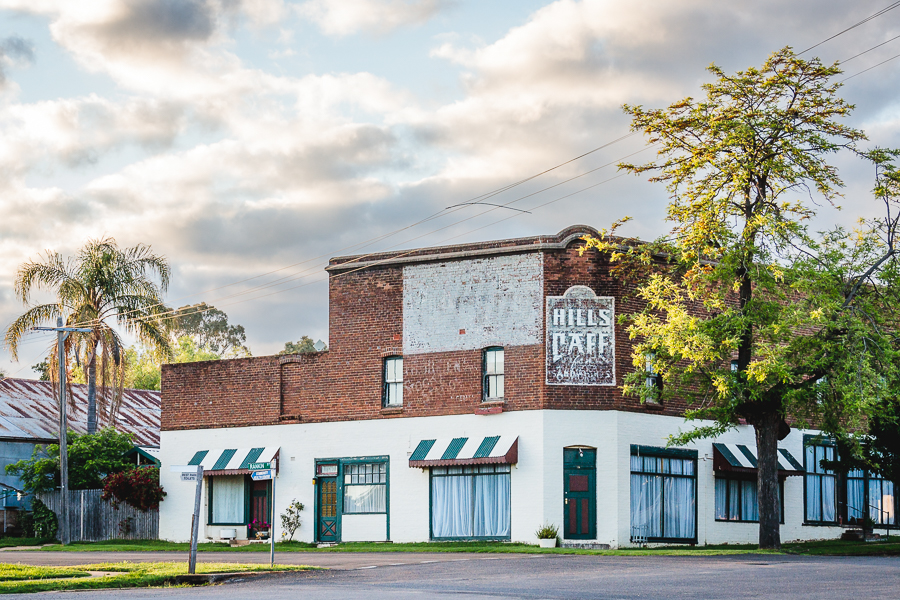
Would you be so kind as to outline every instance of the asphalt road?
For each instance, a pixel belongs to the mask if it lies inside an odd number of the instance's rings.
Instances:
[[[824,599],[895,600],[900,597],[900,559],[891,557],[802,557],[755,555],[715,557],[616,557],[549,555],[406,554],[398,553],[334,554],[300,554],[296,563],[331,563],[333,570],[271,575],[201,588],[115,590],[50,593],[53,599],[95,600],[159,598],[201,600],[223,598],[230,600],[264,600],[310,598],[318,600],[421,600],[435,598],[442,600],[537,599],[569,600],[594,599],[704,599],[742,599],[791,600]],[[16,553],[25,556],[39,554],[46,556],[42,564],[73,564],[80,557],[83,564],[89,553]],[[262,556],[228,554],[229,558],[255,562]],[[202,554],[202,560],[221,560],[222,555]],[[152,557],[142,553],[139,558],[159,560],[159,552]],[[0,559],[10,562],[14,557],[3,555]],[[120,561],[126,558],[122,553],[115,554]]]

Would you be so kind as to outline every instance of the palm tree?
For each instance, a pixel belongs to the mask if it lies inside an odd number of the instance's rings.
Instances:
[[[170,269],[164,257],[152,253],[150,246],[141,244],[130,248],[121,249],[112,237],[90,241],[72,258],[65,260],[59,253],[47,251],[43,261],[28,261],[19,268],[15,282],[15,294],[28,307],[33,289],[50,291],[56,295],[56,302],[32,306],[9,326],[4,339],[14,359],[18,359],[17,352],[19,341],[33,327],[62,317],[68,326],[77,326],[92,329],[86,333],[74,333],[67,339],[63,357],[68,367],[68,356],[73,355],[78,366],[84,365],[88,387],[88,434],[97,431],[97,374],[99,366],[101,391],[99,402],[102,415],[109,424],[121,401],[125,364],[125,347],[118,331],[106,321],[114,319],[117,326],[166,357],[171,351],[167,328],[161,318],[166,311],[161,298],[169,283]],[[60,358],[50,353],[51,375],[56,369],[51,367]]]

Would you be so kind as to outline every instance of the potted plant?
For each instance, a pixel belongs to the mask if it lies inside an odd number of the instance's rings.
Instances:
[[[556,547],[558,539],[558,528],[552,524],[545,524],[535,532],[536,538],[537,536],[541,548],[552,548]]]
[[[253,519],[251,523],[251,528],[255,533],[255,538],[259,540],[267,539],[269,535],[269,524],[262,520],[257,519]]]

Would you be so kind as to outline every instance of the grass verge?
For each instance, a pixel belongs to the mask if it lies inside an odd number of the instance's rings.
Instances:
[[[37,546],[58,541],[51,538],[33,538],[11,537],[7,537],[5,538],[0,538],[0,548],[14,547],[19,546]]]
[[[0,564],[0,594],[87,589],[129,588],[162,586],[173,583],[176,576],[187,573],[187,566],[184,562],[140,563],[117,562],[93,564],[70,567],[30,567],[19,565]],[[228,563],[197,563],[197,573],[220,573],[266,571],[301,571],[315,568],[313,567],[277,565],[273,567],[266,565],[247,565]],[[112,572],[117,574],[94,577],[89,576],[91,571]]]
[[[561,548],[543,550],[534,545],[518,543],[486,542],[371,543],[343,543],[329,548],[318,548],[312,544],[300,542],[276,543],[276,552],[415,552],[419,553],[440,552],[465,553],[544,553],[620,556],[668,555],[691,556],[772,553],[769,551],[761,551],[754,545],[678,546],[608,550]],[[853,542],[834,540],[792,543],[784,544],[782,552],[799,555],[839,555],[843,556],[884,555],[900,555],[900,537],[895,536],[878,542]],[[65,547],[57,545],[44,547],[44,551],[108,551],[166,551],[189,552],[189,544],[152,540],[141,541],[121,540],[75,543]],[[223,543],[204,543],[197,546],[200,552],[269,552],[269,546],[261,544],[231,547]]]

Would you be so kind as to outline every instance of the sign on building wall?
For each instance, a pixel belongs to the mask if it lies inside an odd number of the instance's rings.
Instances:
[[[546,383],[552,385],[615,385],[614,297],[597,297],[592,290],[585,286],[572,286],[562,297],[546,297]]]
[[[411,265],[403,267],[403,351],[404,355],[478,349],[494,345],[507,346],[540,345],[542,336],[541,319],[543,291],[543,255],[539,253],[521,254]]]

